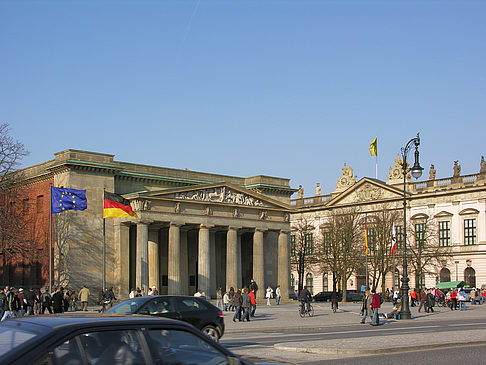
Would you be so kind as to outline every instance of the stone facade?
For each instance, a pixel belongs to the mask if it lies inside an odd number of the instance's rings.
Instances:
[[[429,173],[429,180],[417,182],[413,182],[407,173],[407,220],[430,218],[436,223],[437,228],[442,221],[443,233],[448,234],[447,247],[453,258],[439,268],[421,280],[423,287],[433,287],[438,281],[463,280],[478,287],[486,283],[486,170],[483,157],[480,173],[471,175],[460,175],[460,166],[456,160],[453,167],[453,177],[435,180],[436,171],[432,164]],[[400,169],[401,161],[398,156],[394,168],[390,168],[390,172],[387,183],[375,179],[363,178],[354,184],[352,170],[344,165],[343,176],[347,182],[351,181],[347,189],[343,189],[342,177],[338,179],[337,189],[332,194],[295,199],[291,201],[291,205],[295,210],[291,218],[292,223],[304,217],[316,227],[314,237],[323,236],[318,227],[324,223],[331,212],[342,207],[354,207],[364,214],[373,215],[384,203],[391,209],[403,212],[403,173]],[[304,274],[308,279],[307,284],[313,287],[314,294],[321,291],[332,290],[332,274],[311,269]],[[348,280],[347,289],[359,289],[364,278],[354,275]],[[297,288],[297,271],[293,268],[291,280],[294,287]],[[386,287],[393,287],[392,272],[385,279]],[[415,277],[409,266],[410,287],[414,287]],[[398,265],[397,269],[401,272],[402,268]]]
[[[106,287],[114,286],[121,297],[127,296],[131,287],[145,288],[155,285],[161,293],[176,294],[192,294],[199,288],[214,298],[218,286],[240,288],[248,285],[252,277],[263,288],[280,284],[284,295],[288,294],[289,280],[288,239],[290,228],[290,195],[296,190],[290,188],[288,179],[260,175],[246,178],[128,163],[116,161],[113,155],[74,150],[68,150],[55,154],[55,159],[23,170],[27,185],[32,186],[39,177],[50,181],[53,186],[87,190],[88,209],[80,212],[68,212],[71,216],[71,233],[68,245],[69,265],[62,284],[76,290],[84,284],[98,291],[102,286],[102,266],[106,264]],[[128,200],[140,219],[122,218],[102,219],[104,190],[122,195]],[[103,261],[103,241],[106,248],[106,257]],[[54,272],[59,269],[54,259]],[[42,213],[48,218],[49,211]],[[43,244],[48,248],[48,241]]]

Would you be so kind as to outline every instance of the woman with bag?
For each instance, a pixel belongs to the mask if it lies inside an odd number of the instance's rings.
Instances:
[[[267,306],[268,306],[272,305],[270,303],[270,299],[273,298],[273,288],[272,290],[271,286],[268,286],[266,290]]]

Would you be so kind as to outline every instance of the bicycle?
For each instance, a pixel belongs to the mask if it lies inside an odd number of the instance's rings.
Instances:
[[[314,309],[311,303],[300,302],[298,310],[299,310],[299,314],[302,318],[305,317],[306,314],[310,317],[314,316]]]

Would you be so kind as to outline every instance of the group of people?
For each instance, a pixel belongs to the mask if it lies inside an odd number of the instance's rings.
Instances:
[[[37,288],[32,288],[25,290],[22,288],[17,289],[13,287],[6,286],[4,289],[0,288],[0,320],[2,321],[11,317],[27,316],[43,314],[47,312],[50,314],[55,313],[59,313],[71,311],[75,311],[77,301],[81,301],[82,310],[87,310],[87,306],[89,294],[89,290],[84,286],[79,292],[77,296],[74,291],[66,289],[62,287],[56,288],[53,292],[49,292],[49,288],[45,288],[43,292]]]
[[[363,297],[361,310],[360,315],[361,313],[362,318],[360,323],[365,324],[368,315],[371,319],[371,326],[379,326],[379,310],[381,307],[382,302],[382,298],[377,294],[375,289],[370,290],[366,290]]]
[[[129,298],[132,299],[136,297],[142,297],[146,295],[143,286],[142,288],[136,287],[138,288],[131,288],[129,295]],[[153,286],[148,289],[147,294],[149,296],[154,296],[159,295],[159,291],[158,291],[156,286]]]

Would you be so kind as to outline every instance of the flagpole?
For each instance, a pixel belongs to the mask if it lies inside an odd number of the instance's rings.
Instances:
[[[49,225],[49,293],[52,293],[52,185],[50,185],[50,204]]]
[[[103,215],[103,274],[102,283],[103,291],[105,291],[106,287],[106,242],[105,223],[105,219]],[[104,203],[104,199],[105,189],[103,189],[103,201]],[[104,214],[104,210],[103,213],[101,214]]]
[[[367,216],[365,213],[365,246],[366,244],[365,251],[365,268],[366,282],[366,286],[368,289],[369,291],[369,286],[368,267],[368,251],[367,232]]]
[[[375,158],[376,156],[375,163],[376,161],[375,168],[375,177],[378,181],[378,156],[376,153],[376,155]]]

